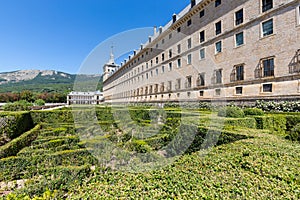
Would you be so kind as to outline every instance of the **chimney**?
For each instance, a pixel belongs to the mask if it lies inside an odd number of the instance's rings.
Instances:
[[[163,29],[161,25],[159,28],[159,34],[163,33],[162,32],[162,28]]]
[[[157,27],[155,25],[154,27],[153,31],[154,29],[154,34],[152,35],[156,35],[157,31]]]
[[[196,0],[191,0],[191,8],[193,8],[196,4]]]
[[[177,19],[177,15],[174,13],[172,17],[173,21],[173,23],[175,23]]]

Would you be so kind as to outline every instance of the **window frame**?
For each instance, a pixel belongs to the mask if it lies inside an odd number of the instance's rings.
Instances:
[[[244,10],[242,7],[241,9],[235,12],[234,17],[235,20],[234,21],[235,26],[238,26],[244,23]],[[242,18],[240,19],[237,18],[237,14],[241,11],[242,11]]]
[[[222,3],[222,1],[220,0],[215,0],[215,7],[217,7],[221,5]]]
[[[205,16],[205,9],[202,9],[199,13],[199,18],[201,18]]]
[[[244,45],[245,43],[244,31],[240,32],[234,35],[236,36],[234,37],[235,39],[235,47],[239,47]],[[238,35],[242,34],[242,43],[240,44],[238,44],[238,37],[237,39]]]
[[[264,83],[263,85],[262,83],[261,92],[264,93],[273,93],[274,89],[274,87],[273,83]],[[265,89],[267,89],[267,86],[272,86],[268,88],[270,88],[270,91],[266,91]]]
[[[199,34],[199,39],[200,43],[206,42],[205,41],[205,30],[202,30]],[[202,38],[202,36],[203,36],[203,37]]]
[[[215,54],[218,54],[222,52],[222,41],[221,40],[215,43]],[[220,51],[218,51],[217,45],[220,44]]]
[[[191,65],[192,63],[192,54],[191,53],[187,55],[187,65]]]
[[[261,36],[262,38],[267,37],[274,34],[275,30],[274,32],[274,20],[275,19],[271,18],[266,20],[262,22],[261,23]],[[272,21],[272,33],[266,32],[268,33],[264,33],[264,24],[270,21],[271,21]]]
[[[215,35],[220,35],[222,32],[222,21],[221,20],[215,23]],[[219,26],[220,23],[220,28]]]
[[[273,9],[274,8],[274,4],[273,0],[269,0],[271,1],[271,7],[270,4],[264,4],[265,1],[269,1],[267,0],[261,0],[261,12],[263,13],[268,11],[269,10]]]
[[[274,77],[275,75],[275,57],[266,57],[268,58],[261,59],[261,76],[264,77]],[[273,64],[272,66],[270,62],[270,66],[266,66],[268,67],[267,69],[269,70],[265,70],[265,61],[270,61],[268,60],[272,60],[272,64]],[[268,72],[270,74],[265,74]]]
[[[204,60],[206,56],[205,55],[205,48],[203,48],[199,50],[199,60]],[[203,58],[202,55],[202,51],[203,53]]]

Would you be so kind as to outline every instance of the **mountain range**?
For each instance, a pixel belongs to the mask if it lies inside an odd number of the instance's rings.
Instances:
[[[82,74],[78,75],[74,74],[70,74],[63,72],[52,70],[20,70],[18,71],[6,72],[0,73],[0,93],[9,92],[20,92],[24,90],[29,90],[35,92],[67,92],[73,90],[74,83],[79,84],[82,90],[102,90],[102,76],[98,74],[99,75],[84,75]]]

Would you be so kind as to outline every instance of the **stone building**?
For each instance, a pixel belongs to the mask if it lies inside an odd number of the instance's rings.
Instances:
[[[67,95],[67,105],[71,105],[75,104],[79,105],[83,104],[88,105],[95,105],[99,104],[104,101],[103,93],[99,92],[101,91],[91,92],[75,92],[73,91]]]
[[[153,36],[149,36],[148,41],[132,54],[128,61],[124,61],[118,69],[104,79],[104,97],[106,101],[119,102],[153,102],[176,101],[210,101],[214,100],[243,101],[254,101],[260,99],[270,99],[274,100],[281,99],[300,99],[300,7],[299,0],[241,0],[237,1],[227,0],[191,0],[190,4],[178,14],[174,14],[171,21],[163,27],[155,28]]]

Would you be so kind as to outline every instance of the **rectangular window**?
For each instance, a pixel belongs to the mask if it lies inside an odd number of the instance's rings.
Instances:
[[[262,60],[263,70],[263,76],[266,77],[274,76],[274,58],[268,58],[270,59],[266,59]]]
[[[160,70],[156,69],[156,75],[158,75],[159,71]]]
[[[189,50],[192,46],[192,39],[190,37],[188,40],[188,48]]]
[[[173,38],[172,37],[172,33],[169,34],[169,39]]]
[[[216,23],[215,26],[215,33],[216,35],[221,34],[222,31],[221,26],[221,21],[220,21]]]
[[[237,81],[244,80],[244,65],[239,65],[235,67],[236,75],[236,79]]]
[[[262,23],[262,30],[263,36],[267,36],[273,34],[273,19],[271,19]]]
[[[187,63],[188,65],[192,64],[192,54],[188,54],[187,59]]]
[[[197,82],[197,86],[205,86],[205,73],[200,73],[198,76]]]
[[[205,49],[204,48],[200,50],[200,60],[203,60],[205,57]]]
[[[176,79],[176,86],[175,84],[176,90],[180,90],[181,88],[181,79]]]
[[[185,87],[187,88],[191,88],[192,84],[192,76],[187,76],[186,78],[186,82],[185,85],[186,83]]]
[[[215,89],[215,94],[216,96],[220,96],[221,94],[221,89]]]
[[[263,92],[273,92],[272,84],[263,84],[263,88],[262,86]]]
[[[236,87],[235,90],[235,94],[237,95],[241,95],[243,92],[243,87]]]
[[[177,67],[180,68],[181,66],[181,59],[178,59],[177,62]]]
[[[170,91],[172,90],[172,81],[168,81],[168,85],[167,90]]]
[[[235,35],[236,47],[240,46],[244,44],[244,35],[242,31],[241,33],[239,33]]]
[[[172,58],[172,49],[170,49],[169,52],[169,58]]]
[[[205,10],[201,10],[200,13],[200,18],[202,18],[205,14]]]
[[[221,5],[221,0],[215,0],[215,7],[219,7],[217,6]]]
[[[262,0],[262,12],[265,12],[273,8],[273,0]]]
[[[173,67],[172,68],[172,63],[169,63],[169,71],[172,71]]]
[[[162,57],[162,63],[165,59],[165,56],[163,52]]]
[[[222,51],[222,42],[220,41],[215,44],[216,52],[217,53],[223,52]]]
[[[218,84],[222,83],[222,69],[218,69],[220,70],[215,70],[216,82]]]
[[[204,42],[205,40],[205,31],[204,30],[200,32],[200,43]]]
[[[190,26],[192,24],[192,20],[191,19],[187,21],[187,26]]]
[[[201,97],[205,96],[204,95],[204,91],[199,91],[200,98]]]
[[[178,33],[181,32],[181,27],[178,27],[177,30]]]
[[[165,66],[162,66],[162,73],[166,72],[165,71]]]
[[[181,52],[181,45],[179,43],[177,46],[177,53],[180,54]]]
[[[156,59],[156,64],[158,64],[159,60],[157,56]]]
[[[236,26],[243,23],[243,9],[240,10],[235,13],[235,24]]]

